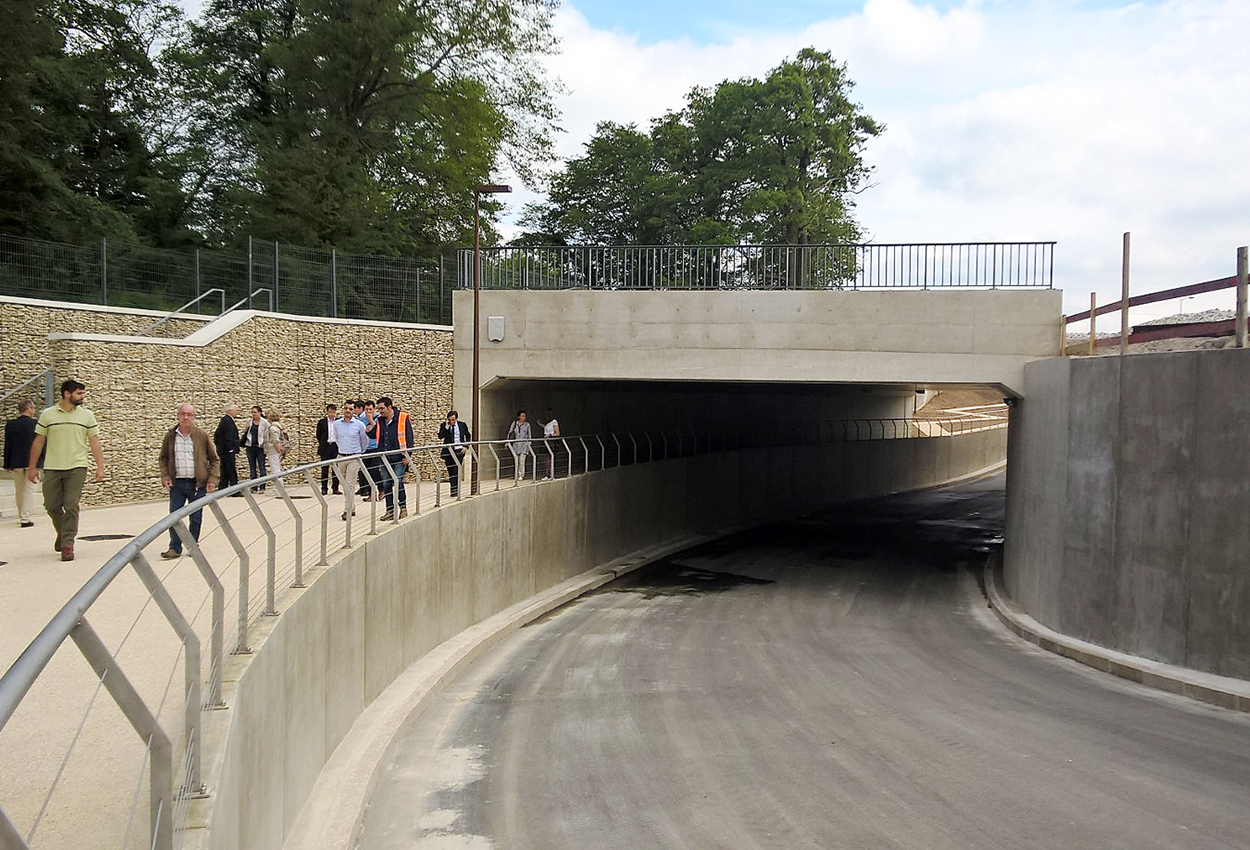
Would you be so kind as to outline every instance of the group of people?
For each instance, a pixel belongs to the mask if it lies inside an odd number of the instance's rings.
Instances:
[[[411,464],[411,453],[415,443],[412,422],[407,412],[398,407],[390,397],[383,396],[375,400],[347,399],[340,410],[336,404],[326,404],[326,414],[318,422],[315,429],[318,456],[322,461],[337,460],[336,464],[322,466],[320,476],[321,491],[323,495],[331,491],[344,497],[343,520],[354,513],[354,498],[370,499],[375,485],[387,503],[382,520],[407,517],[407,497],[403,478]]]
[[[524,409],[518,411],[507,432],[506,439],[510,451],[514,457],[514,469],[515,479],[519,481],[525,478],[526,459],[534,454],[532,444],[532,427],[528,420],[527,413]],[[544,420],[539,423],[543,429],[543,437],[548,440],[560,437],[560,427],[552,408],[548,407],[544,413]],[[543,481],[554,479],[555,475],[554,453],[548,452],[546,456],[546,474]]]
[[[60,401],[35,417],[35,402],[26,399],[18,404],[17,417],[6,422],[3,470],[14,480],[20,528],[33,527],[31,513],[41,480],[44,503],[55,530],[55,549],[65,561],[73,560],[81,497],[92,460],[95,481],[104,481],[105,469],[99,426],[93,412],[84,406],[85,384],[71,379],[60,384]],[[387,504],[382,520],[407,517],[407,494],[402,482],[410,466],[415,445],[412,419],[385,395],[374,400],[348,399],[341,408],[330,403],[315,429],[318,458],[338,462],[321,467],[320,492],[344,495],[343,520],[354,514],[353,497],[371,498],[374,485]],[[257,404],[241,431],[236,422],[241,407],[233,403],[220,419],[212,437],[196,426],[198,412],[193,404],[183,403],[176,412],[177,424],[166,433],[158,457],[162,486],[169,491],[169,509],[171,513],[219,488],[229,488],[238,485],[237,455],[246,452],[250,479],[260,479],[280,471],[291,441],[276,412],[268,414]],[[461,477],[473,438],[468,426],[452,409],[438,429],[452,497],[459,497]],[[509,426],[506,441],[515,459],[516,480],[525,478],[526,459],[534,455],[532,427],[523,409]],[[551,408],[547,408],[542,426],[544,439],[559,438],[561,429]],[[161,556],[169,560],[182,556],[183,540],[171,529],[168,549]],[[198,541],[203,513],[195,510],[188,520],[190,536]],[[555,477],[554,457],[548,452],[545,481]],[[253,486],[252,492],[265,492],[264,483]]]
[[[237,459],[241,449],[246,454],[250,479],[262,478],[282,471],[282,460],[288,453],[291,443],[290,436],[280,424],[281,416],[273,410],[267,416],[260,405],[252,406],[250,418],[241,433],[236,421],[241,409],[238,404],[232,404],[222,416],[213,434],[213,444],[220,459],[221,469],[219,487],[223,489],[238,484]],[[254,488],[254,492],[264,492],[266,486],[262,484]]]

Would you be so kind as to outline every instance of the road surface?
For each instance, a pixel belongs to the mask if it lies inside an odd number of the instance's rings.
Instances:
[[[1003,478],[997,475],[971,484],[863,503],[740,535],[675,556],[556,611],[493,648],[447,689],[401,740],[369,804],[361,848],[508,848],[542,850],[688,848],[1250,848],[1250,717],[1136,686],[1043,652],[1009,634],[986,608],[967,565],[982,563],[984,545],[1002,532]]]

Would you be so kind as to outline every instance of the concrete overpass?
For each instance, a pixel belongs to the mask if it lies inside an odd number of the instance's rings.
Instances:
[[[697,426],[744,416],[759,421],[776,421],[778,416],[807,418],[900,417],[911,415],[917,392],[952,385],[987,385],[1013,396],[1024,394],[1024,367],[1031,361],[1061,354],[1061,292],[1057,290],[721,291],[483,290],[480,295],[482,423],[474,423],[483,437],[503,435],[517,408],[528,408],[532,417],[548,405],[581,432],[607,430],[627,422],[640,429],[681,421]],[[455,403],[463,418],[471,407],[472,291],[455,293]]]

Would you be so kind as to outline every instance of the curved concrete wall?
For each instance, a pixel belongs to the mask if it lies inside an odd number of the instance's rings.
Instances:
[[[1011,413],[1004,578],[1009,593],[1034,618],[1054,630],[1119,651],[1221,675],[1250,679],[1250,571],[1245,567],[1250,544],[1250,457],[1245,427],[1250,418],[1250,350],[1228,349],[1041,361],[1025,367],[1026,397]]]
[[[694,534],[717,533],[839,501],[934,485],[991,467],[1006,455],[1006,431],[999,429],[952,437],[736,451],[612,469],[559,481],[493,493],[436,511],[364,542],[331,567],[311,573],[308,587],[280,601],[281,617],[263,620],[253,641],[254,655],[233,657],[225,694],[230,709],[212,713],[206,752],[208,780],[215,795],[192,814],[200,820],[188,833],[188,846],[256,850],[280,849],[324,764],[362,710],[407,667],[452,636],[508,606],[602,563]]]

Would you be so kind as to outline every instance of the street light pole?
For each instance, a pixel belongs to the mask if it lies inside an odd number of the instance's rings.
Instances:
[[[471,417],[472,427],[477,430],[480,441],[481,432],[479,396],[480,392],[479,368],[480,362],[480,203],[482,194],[511,193],[511,186],[496,184],[483,184],[474,187],[474,217],[473,286],[473,344],[471,390]],[[479,493],[479,456],[472,465],[470,492],[472,496]]]

